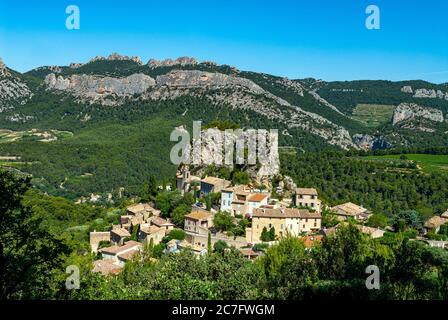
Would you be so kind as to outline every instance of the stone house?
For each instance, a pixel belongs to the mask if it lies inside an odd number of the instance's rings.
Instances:
[[[93,253],[97,253],[99,244],[103,241],[107,241],[110,242],[111,238],[111,234],[108,230],[108,232],[100,232],[94,231],[89,233],[89,242]]]
[[[448,219],[443,218],[440,216],[433,216],[426,221],[424,225],[427,231],[433,231],[436,233],[438,233],[440,231],[440,227],[446,223],[448,222]]]
[[[337,219],[340,221],[345,221],[349,219],[349,218],[353,218],[355,220],[363,221],[367,220],[370,216],[371,214],[369,210],[353,203],[349,202],[335,206],[330,209],[337,215]]]
[[[108,275],[115,275],[121,272],[123,268],[123,267],[117,264],[115,264],[113,260],[97,260],[93,262],[93,268],[92,272],[96,273],[100,273],[105,276]]]
[[[211,193],[218,193],[229,186],[230,186],[231,182],[227,180],[215,177],[213,177],[209,176],[201,180],[201,182],[200,191],[202,196],[207,195]]]
[[[99,252],[101,253],[103,260],[111,260],[116,265],[123,267],[126,261],[132,258],[132,256],[141,251],[142,247],[141,243],[134,241],[127,241],[124,245],[120,246],[116,245],[109,247],[100,249]]]
[[[195,190],[199,189],[200,181],[201,181],[200,177],[195,176],[191,175],[190,171],[187,165],[182,165],[179,169],[176,174],[176,188],[181,191],[182,196],[183,195],[191,191],[191,190]],[[196,187],[192,186],[195,182],[199,185]]]
[[[268,204],[269,198],[269,193],[255,193],[248,189],[244,188],[244,186],[238,186],[236,187],[226,188],[221,191],[221,211],[229,212],[233,216],[238,215],[247,216],[251,216],[254,209],[259,208]]]
[[[246,228],[246,238],[247,242],[252,243],[261,242],[260,238],[263,230],[265,227],[268,231],[273,227],[277,238],[281,238],[287,235],[297,236],[303,233],[315,233],[319,231],[321,227],[322,215],[318,212],[305,209],[280,208],[276,209],[270,209],[258,208],[260,209],[255,209],[252,218],[252,228]]]
[[[160,217],[152,217],[149,222],[150,224],[158,227],[164,230],[165,232],[165,234],[167,234],[172,230],[174,229],[175,225],[168,220],[164,219]]]
[[[139,234],[139,238],[140,242],[147,244],[148,244],[152,241],[153,245],[156,245],[160,243],[165,236],[166,234],[166,230],[162,228],[158,227],[154,225],[145,224],[140,226]]]
[[[201,233],[208,233],[208,229],[213,226],[213,215],[209,212],[202,210],[196,210],[185,216],[184,225],[184,229],[186,232]]]
[[[306,207],[319,213],[321,212],[321,200],[318,199],[318,194],[316,189],[312,188],[296,188],[294,192],[294,204],[298,207]]]
[[[110,240],[112,244],[117,245],[123,245],[125,239],[131,237],[131,235],[128,230],[127,230],[123,228],[115,228],[110,231]]]

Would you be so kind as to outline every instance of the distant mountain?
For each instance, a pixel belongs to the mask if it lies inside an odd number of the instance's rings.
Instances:
[[[448,146],[447,134],[448,88],[447,84],[437,85],[422,81],[362,81],[328,82],[309,78],[293,80],[262,73],[242,71],[227,65],[218,65],[213,62],[201,62],[189,57],[159,61],[152,59],[144,64],[140,58],[113,54],[107,57],[96,57],[85,63],[73,63],[68,66],[45,66],[20,74],[0,63],[0,129],[8,129],[7,139],[0,133],[0,156],[6,155],[21,156],[22,164],[11,165],[16,169],[31,173],[42,188],[52,193],[74,196],[84,195],[97,190],[112,191],[124,185],[135,188],[151,174],[161,177],[170,177],[176,168],[168,162],[170,149],[169,134],[175,126],[183,125],[190,126],[193,120],[201,120],[206,123],[216,120],[230,120],[245,128],[279,129],[281,146],[295,147],[300,151],[316,151],[326,149],[371,149],[410,146]],[[48,135],[55,138],[35,141],[36,132]]]

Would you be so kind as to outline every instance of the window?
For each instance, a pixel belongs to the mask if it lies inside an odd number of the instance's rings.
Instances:
[[[308,219],[305,219],[306,224],[308,221]]]
[[[314,207],[314,203],[311,203],[311,207]]]
[[[312,194],[311,199],[315,199],[315,196],[313,195]]]

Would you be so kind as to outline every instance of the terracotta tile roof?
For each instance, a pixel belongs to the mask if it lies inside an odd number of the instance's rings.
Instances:
[[[346,202],[348,203],[341,204],[334,207],[332,208],[335,210],[339,210],[343,211],[347,215],[353,216],[358,215],[367,211],[367,209],[363,208],[363,207],[350,202]]]
[[[264,200],[264,199],[268,197],[268,195],[267,194],[263,194],[257,193],[258,194],[254,194],[249,197],[249,201],[254,202],[260,202]]]
[[[253,213],[253,217],[279,218],[315,218],[317,219],[322,218],[321,214],[317,212],[312,212],[306,209],[285,208],[271,209],[259,208],[261,209],[254,209]]]
[[[198,220],[203,220],[208,219],[212,217],[212,214],[206,211],[195,211],[187,215],[185,215],[185,219]]]
[[[98,251],[101,253],[105,253],[117,255],[124,251],[128,250],[134,247],[141,246],[142,246],[142,244],[138,242],[130,240],[131,241],[126,242],[123,246],[114,246],[103,248]]]
[[[296,188],[295,191],[296,194],[309,195],[313,195],[317,196],[318,194],[316,189],[314,188]]]
[[[323,236],[321,235],[310,235],[299,238],[303,241],[306,248],[310,248],[314,246],[317,243],[322,241]]]
[[[257,256],[261,255],[257,252],[249,248],[242,248],[244,249],[239,249],[239,251],[244,255],[242,256],[249,257]]]
[[[123,228],[119,228],[121,229],[115,229],[111,230],[111,233],[113,233],[121,237],[129,237],[132,235],[128,232],[129,231]]]
[[[123,268],[119,266],[114,264],[112,260],[98,260],[93,262],[94,268],[93,267],[93,272],[98,272],[102,274],[102,275],[117,274],[121,272]]]

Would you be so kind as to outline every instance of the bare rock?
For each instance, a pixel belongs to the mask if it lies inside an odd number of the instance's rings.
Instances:
[[[401,88],[401,92],[408,93],[412,94],[413,92],[413,90],[411,86],[404,86]]]
[[[134,74],[124,78],[103,77],[88,75],[73,75],[67,78],[61,76],[57,76],[52,73],[45,78],[45,84],[51,89],[67,91],[79,97],[91,98],[95,99],[110,95],[123,96],[130,96],[143,93],[151,87],[155,85],[154,79],[144,74]]]
[[[152,68],[165,67],[173,66],[178,65],[182,66],[189,65],[196,65],[199,63],[198,62],[195,58],[191,57],[180,57],[174,60],[170,59],[161,60],[161,61],[154,59],[150,59],[148,62],[148,66]]]
[[[442,111],[437,109],[427,107],[423,107],[416,104],[410,103],[402,103],[395,109],[393,117],[393,126],[401,122],[416,118],[422,118],[427,119],[431,121],[438,122],[443,122],[444,119]]]

